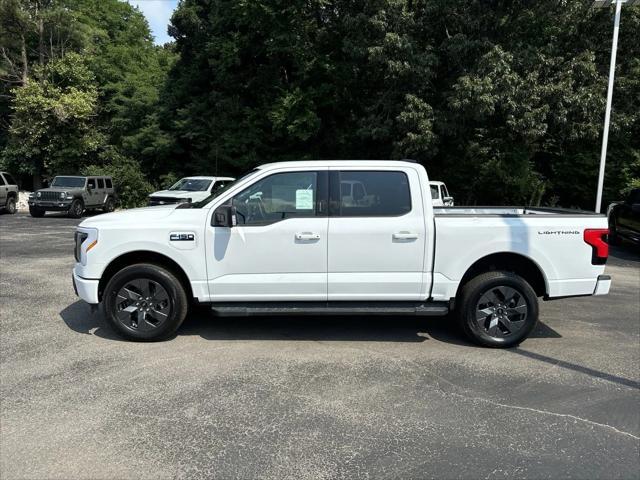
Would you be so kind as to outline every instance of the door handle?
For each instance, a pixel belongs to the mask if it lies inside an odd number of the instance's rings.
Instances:
[[[393,234],[393,239],[398,240],[411,240],[418,239],[418,234],[416,233],[404,232],[398,232]]]
[[[320,239],[320,235],[315,233],[309,232],[303,232],[299,233],[295,233],[295,239],[298,240],[318,240]]]

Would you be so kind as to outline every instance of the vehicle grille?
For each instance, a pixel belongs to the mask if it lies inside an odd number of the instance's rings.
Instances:
[[[51,201],[57,201],[60,197],[60,192],[45,191],[41,191],[41,196],[38,198],[36,194],[36,200]]]

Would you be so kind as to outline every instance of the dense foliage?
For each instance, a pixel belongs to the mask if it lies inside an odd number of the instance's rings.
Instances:
[[[163,47],[154,46],[145,20],[137,10],[118,0],[0,0],[0,78],[1,162],[12,171],[46,177],[59,172],[108,171],[121,176],[128,206],[145,197],[132,194],[182,174],[238,174],[259,163],[282,160],[320,158],[414,158],[427,166],[432,178],[446,181],[459,204],[553,204],[593,208],[609,62],[612,11],[589,9],[590,2],[558,1],[330,0],[181,0],[168,29],[175,42]],[[640,8],[626,8],[623,15],[604,199],[614,200],[640,178]]]

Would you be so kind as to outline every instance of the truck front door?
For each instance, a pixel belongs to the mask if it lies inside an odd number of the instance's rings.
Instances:
[[[327,190],[327,168],[314,170],[294,169],[273,172],[257,178],[251,185],[233,196],[231,203],[236,209],[237,225],[231,228],[211,226],[211,215],[208,222],[206,238],[206,251],[209,292],[212,301],[327,301],[327,263],[328,221],[326,204]]]
[[[328,300],[426,300],[423,275],[426,237],[425,215],[418,174],[414,169],[383,168],[372,170],[354,168],[331,167],[329,177],[330,192],[328,270]],[[362,185],[365,196],[343,194],[348,190],[340,187],[347,184]]]

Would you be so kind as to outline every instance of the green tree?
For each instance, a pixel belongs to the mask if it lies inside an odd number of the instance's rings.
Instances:
[[[93,75],[80,55],[71,52],[62,58],[51,62],[42,67],[35,67],[33,78],[24,86],[17,89],[12,107],[12,121],[9,130],[9,140],[3,155],[7,167],[17,172],[48,176],[59,173],[76,173],[104,143],[104,136],[94,128],[97,106],[97,90]]]

